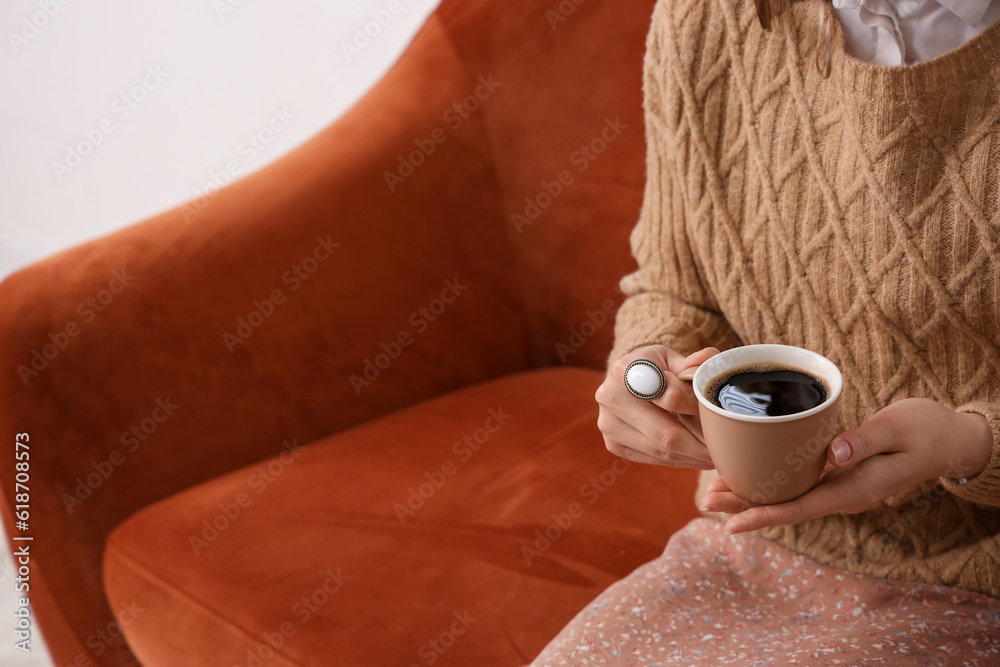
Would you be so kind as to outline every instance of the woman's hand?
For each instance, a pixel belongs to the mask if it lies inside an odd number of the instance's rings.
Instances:
[[[815,487],[797,499],[773,505],[757,505],[738,496],[720,479],[711,481],[702,502],[702,510],[735,514],[726,524],[726,533],[734,533],[755,530],[769,526],[795,524],[837,512],[858,513],[889,497],[927,480],[942,477],[973,477],[984,469],[992,454],[993,440],[989,424],[983,416],[972,413],[958,413],[933,400],[914,398],[898,401],[881,410],[865,425],[845,432],[836,437],[827,448],[828,471]]]
[[[650,345],[635,349],[614,363],[595,396],[600,408],[598,426],[603,433],[607,449],[617,456],[641,463],[700,469],[714,469],[705,445],[670,412],[692,416],[685,418],[697,423],[698,405],[690,382],[681,381],[675,376],[686,368],[699,365],[720,351],[715,348],[706,348],[686,357],[671,349],[661,345]],[[643,401],[632,396],[624,385],[625,368],[636,359],[648,359],[658,364],[663,371],[667,384],[661,396],[651,401]]]

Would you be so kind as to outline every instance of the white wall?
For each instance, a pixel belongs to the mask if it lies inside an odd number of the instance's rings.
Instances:
[[[311,137],[352,105],[392,64],[437,4],[437,0],[186,0],[163,2],[129,2],[125,0],[6,0],[0,4],[0,224],[0,278],[47,255],[110,232],[191,199],[228,160],[238,160],[242,176],[261,167]],[[0,546],[0,666],[29,667],[52,664],[39,641],[29,656],[13,649],[11,613],[15,605],[9,551]],[[259,153],[241,144],[265,127],[277,107],[295,116]],[[373,10],[387,23],[360,53],[345,55],[340,44],[356,39],[356,29],[373,20]],[[71,146],[88,153],[77,164],[66,156]]]

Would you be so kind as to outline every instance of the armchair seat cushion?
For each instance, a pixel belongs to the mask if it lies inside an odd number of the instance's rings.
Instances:
[[[694,516],[695,476],[688,471],[631,464],[608,454],[596,424],[597,410],[593,395],[603,376],[592,369],[549,369],[509,376],[427,401],[314,443],[299,443],[291,432],[274,458],[199,485],[146,508],[126,520],[109,537],[104,560],[105,587],[112,609],[129,609],[123,628],[134,654],[148,667],[163,665],[517,665],[529,662],[585,604],[610,584],[660,553],[670,535]]]

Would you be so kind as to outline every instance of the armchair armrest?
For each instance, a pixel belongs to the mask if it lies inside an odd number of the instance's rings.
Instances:
[[[70,250],[17,273],[0,286],[0,423],[9,442],[19,431],[30,434],[32,589],[33,605],[57,663],[72,664],[83,653],[95,664],[133,664],[125,643],[93,639],[115,619],[103,596],[100,571],[105,536],[121,521],[140,508],[200,482],[281,451],[284,442],[305,443],[414,402],[466,385],[525,368],[525,346],[519,296],[481,116],[472,115],[454,130],[442,114],[483,84],[452,55],[440,18],[435,15],[388,76],[340,121],[282,160],[202,201],[182,206],[120,232]],[[14,455],[12,448],[0,456],[4,525],[13,532]],[[399,166],[431,140],[434,153]]]

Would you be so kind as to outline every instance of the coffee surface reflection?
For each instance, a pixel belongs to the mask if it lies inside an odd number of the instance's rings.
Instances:
[[[732,369],[712,380],[707,387],[706,395],[712,402],[726,410],[743,415],[778,416],[794,414],[811,409],[823,403],[829,394],[828,389],[823,381],[801,370],[772,362],[759,362]]]

